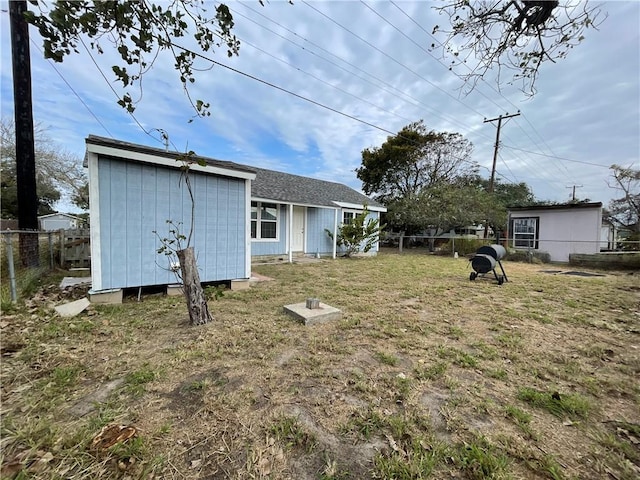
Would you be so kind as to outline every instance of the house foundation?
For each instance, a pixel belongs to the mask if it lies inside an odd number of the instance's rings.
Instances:
[[[109,290],[103,290],[97,291],[89,290],[88,294],[90,302],[96,304],[122,304],[123,298],[123,289],[111,289]]]

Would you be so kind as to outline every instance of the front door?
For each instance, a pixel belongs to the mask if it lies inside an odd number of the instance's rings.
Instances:
[[[305,208],[301,207],[293,206],[292,229],[292,237],[291,239],[292,243],[291,248],[293,252],[300,252],[304,251],[304,236],[305,214]]]

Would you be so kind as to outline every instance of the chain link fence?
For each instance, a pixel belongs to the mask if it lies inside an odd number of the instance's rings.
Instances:
[[[29,297],[38,287],[40,277],[58,268],[81,267],[88,267],[90,259],[89,236],[88,230],[54,231],[32,231],[8,230],[1,232],[0,251],[0,275],[2,279],[0,286],[0,298],[3,307],[20,299]]]

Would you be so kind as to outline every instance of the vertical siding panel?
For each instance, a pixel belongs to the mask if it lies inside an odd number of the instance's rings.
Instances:
[[[174,274],[168,270],[167,256],[156,254],[161,245],[160,238],[170,238],[168,220],[172,220],[184,235],[188,235],[191,221],[191,199],[184,183],[180,184],[180,170],[101,157],[100,162],[100,200],[103,288],[123,288],[176,282]],[[241,278],[245,276],[246,234],[246,183],[242,180],[191,172],[191,178],[195,202],[195,228],[193,240],[202,281],[208,281]]]
[[[217,195],[220,181],[219,177],[210,177],[209,182],[210,188],[205,203],[205,210],[207,219],[206,228],[206,236],[208,255],[205,266],[208,272],[218,272],[218,264],[217,259],[220,254],[218,250],[218,223],[219,211]]]
[[[162,245],[160,239],[168,236],[168,225],[166,221],[171,218],[172,193],[170,176],[168,170],[161,168],[156,168],[156,196],[154,201],[155,213],[155,221],[154,230],[157,231],[160,238],[154,235],[154,243],[156,252]],[[155,284],[172,283],[176,281],[174,274],[167,270],[169,266],[169,262],[166,256],[162,254],[156,254],[154,260],[155,274],[153,280]]]
[[[142,259],[144,252],[142,249],[142,217],[141,213],[142,207],[142,166],[139,164],[132,164],[130,163],[126,165],[126,204],[125,208],[126,214],[126,263],[123,267],[126,277],[126,284],[131,286],[142,285]]]
[[[158,263],[156,243],[156,237],[153,231],[156,230],[156,220],[155,215],[156,211],[157,173],[157,168],[144,165],[142,169],[141,213],[141,246],[142,250],[141,261],[141,279],[143,283],[152,282],[157,285],[156,272],[156,263]]]
[[[112,263],[109,257],[111,250],[111,235],[110,231],[112,227],[110,219],[111,215],[111,163],[107,160],[99,159],[99,190],[100,200],[99,200],[101,224],[100,235],[101,253],[104,258],[102,258],[102,279],[101,277],[102,288],[107,289],[112,288],[112,279],[111,273]]]
[[[228,257],[227,252],[229,251],[228,238],[228,219],[229,197],[229,187],[227,179],[220,178],[218,185],[219,187],[217,192],[218,214],[218,225],[219,229],[217,238],[218,244],[218,274],[227,279],[228,261]]]
[[[126,187],[127,183],[126,174],[126,163],[113,161],[111,164],[111,202],[110,221],[111,247],[109,251],[109,258],[106,260],[111,263],[111,281],[114,286],[126,285],[126,273],[125,269],[127,261],[127,221],[126,217],[127,213],[127,196]]]

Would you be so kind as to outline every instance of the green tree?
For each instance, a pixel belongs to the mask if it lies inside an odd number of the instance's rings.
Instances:
[[[369,148],[362,151],[362,166],[356,170],[358,178],[363,182],[363,189],[367,194],[372,195],[388,207],[386,221],[394,229],[411,233],[421,230],[430,225],[432,218],[426,208],[426,200],[432,200],[438,193],[452,186],[459,186],[476,174],[477,165],[470,160],[472,144],[457,133],[428,131],[422,120],[407,125],[394,136],[390,136],[380,147]]]
[[[440,183],[447,183],[460,176],[470,174],[476,171],[477,165],[470,160],[472,144],[457,133],[429,131],[421,119],[404,127],[394,136],[390,136],[380,147],[368,148],[362,151],[362,165],[356,171],[358,177],[363,183],[363,189],[367,195],[374,194],[377,199],[383,202],[419,194],[422,190],[430,188]]]
[[[79,187],[74,193],[71,198],[72,203],[82,210],[87,211],[89,208],[89,187],[88,182],[83,183]]]
[[[375,245],[379,240],[380,235],[384,227],[377,218],[373,218],[369,216],[370,212],[365,204],[363,211],[355,216],[350,223],[342,224],[339,228],[336,242],[337,246],[346,248],[345,256],[349,257],[355,253],[360,252],[368,253]],[[326,233],[333,239],[333,232],[325,229]]]
[[[443,5],[434,8],[447,19],[448,26],[436,25],[433,29],[434,36],[441,32],[443,39],[440,45],[432,44],[432,49],[442,48],[444,57],[451,61],[450,68],[458,71],[471,91],[476,86],[477,82],[488,74],[496,75],[500,85],[504,71],[512,74],[509,83],[519,82],[523,91],[531,95],[535,94],[535,84],[541,65],[565,58],[572,49],[583,41],[588,28],[596,29],[604,19],[599,6],[593,6],[585,2],[577,2],[549,0],[512,0],[501,2],[482,0],[450,0]]]
[[[201,100],[193,100],[189,94],[188,86],[196,81],[194,72],[202,69],[197,64],[197,55],[177,42],[193,39],[203,53],[220,47],[225,48],[229,57],[239,53],[240,43],[232,32],[234,24],[232,16],[226,4],[217,4],[211,17],[204,0],[177,0],[172,2],[130,1],[75,1],[34,2],[39,12],[28,12],[26,20],[37,28],[43,40],[44,57],[61,63],[68,54],[77,53],[83,37],[89,39],[90,48],[102,54],[106,45],[119,53],[121,63],[112,67],[113,74],[126,90],[118,102],[126,111],[133,112],[137,103],[142,97],[142,82],[144,74],[151,69],[162,51],[168,52],[173,60],[178,78],[188,99],[198,116],[209,116],[209,104]],[[139,92],[137,96],[130,91],[132,87]]]

